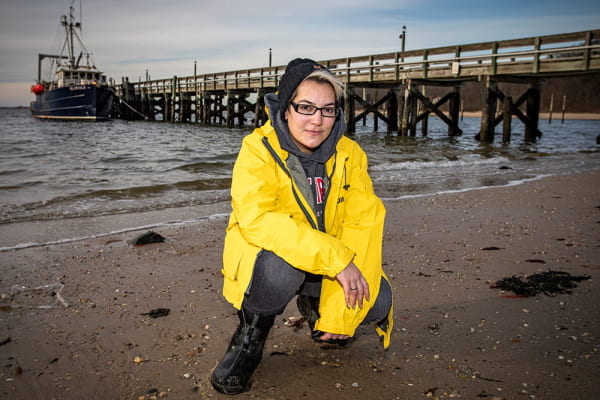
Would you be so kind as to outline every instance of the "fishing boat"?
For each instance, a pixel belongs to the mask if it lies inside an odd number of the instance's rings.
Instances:
[[[109,86],[106,75],[97,69],[82,40],[81,29],[81,22],[76,22],[74,0],[69,7],[69,15],[61,16],[60,23],[64,28],[66,37],[63,43],[61,54],[38,54],[38,73],[37,82],[30,88],[36,97],[30,106],[31,112],[33,117],[45,119],[77,120],[104,120],[109,119],[115,94],[114,89]],[[48,80],[42,80],[42,65],[45,58],[51,60]],[[76,57],[76,49],[80,51]]]

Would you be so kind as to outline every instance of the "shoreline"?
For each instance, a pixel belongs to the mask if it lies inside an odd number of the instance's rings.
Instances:
[[[575,120],[600,120],[600,113],[570,112],[564,112],[564,119]],[[481,111],[461,111],[459,115],[466,117],[472,117],[479,118],[481,115]],[[0,107],[0,109],[13,110],[29,110],[29,106],[17,106],[11,107],[5,106],[7,107]],[[552,111],[552,121],[559,121],[563,116],[561,111]],[[539,112],[539,120],[548,120],[550,116],[550,112]],[[435,117],[435,113],[430,116]],[[355,114],[360,114],[360,111]],[[513,118],[517,118],[515,115]]]
[[[564,112],[564,120],[600,120],[600,113],[586,113]],[[462,117],[475,118],[481,118],[481,111],[463,111],[458,114]],[[552,122],[560,122],[563,117],[562,112],[552,112]],[[550,117],[550,112],[539,112],[539,121],[547,121]],[[516,116],[512,116],[512,119],[519,119]],[[437,117],[434,113],[431,117]],[[447,116],[449,116],[448,113],[443,113]]]
[[[332,349],[313,343],[306,328],[285,327],[284,318],[298,315],[294,302],[276,319],[251,391],[235,397],[240,399],[275,398],[347,399],[490,398],[498,399],[531,398],[542,399],[593,398],[600,388],[596,373],[600,365],[600,315],[597,276],[600,269],[600,242],[597,235],[600,218],[600,171],[554,176],[515,185],[389,201],[384,237],[384,266],[394,290],[395,329],[390,350],[383,352],[371,327],[361,328],[347,349]],[[210,388],[209,375],[223,353],[235,326],[235,312],[221,296],[221,255],[226,219],[204,220],[194,224],[156,229],[168,242],[137,247],[128,244],[137,234],[130,232],[75,242],[0,253],[0,320],[1,363],[0,368],[0,394],[9,398],[204,399],[228,399]],[[579,283],[570,295],[507,298],[487,284],[511,275],[526,275],[550,269],[593,278]],[[144,314],[159,307],[170,308],[169,316],[154,319]]]
[[[229,201],[211,204],[191,207],[177,207],[167,208],[157,211],[149,211],[121,214],[109,214],[96,217],[79,217],[70,219],[66,218],[54,220],[34,220],[14,222],[0,225],[0,235],[3,241],[11,240],[12,244],[0,244],[0,253],[21,250],[34,247],[52,246],[103,238],[121,234],[134,234],[141,231],[155,229],[168,229],[173,227],[197,224],[204,220],[222,219],[227,220],[230,212]],[[17,240],[12,239],[20,232],[31,232],[35,226],[50,224],[56,226],[52,231],[72,231],[76,225],[93,225],[95,229],[99,226],[107,227],[105,231],[90,231],[87,235],[72,237],[58,237],[51,239],[44,236],[39,236],[37,241],[25,239]],[[510,180],[506,183],[492,186],[480,186],[457,189],[450,189],[432,193],[408,194],[397,197],[386,197],[380,196],[384,203],[401,201],[411,199],[442,196],[446,194],[459,193],[496,188],[516,186],[529,182],[536,181],[552,175],[539,175],[532,178]],[[123,221],[131,221],[130,225],[124,224]],[[114,229],[107,229],[110,225]],[[83,223],[80,221],[93,221]],[[185,218],[174,218],[177,216]]]
[[[568,112],[564,112],[564,120],[600,120],[600,113],[590,113]],[[481,118],[481,111],[461,111],[459,114],[462,119],[462,117],[473,118]],[[560,110],[559,112],[553,111],[552,114],[552,121],[556,121],[560,122],[563,117],[563,114]],[[550,112],[539,112],[539,121],[547,121],[550,116]],[[359,111],[356,111],[356,115],[360,114],[365,110],[359,109]],[[438,118],[438,116],[432,113],[429,117]],[[518,116],[512,116],[512,119],[518,119]],[[449,116],[448,112],[444,112],[444,115]]]
[[[564,112],[564,120],[600,120],[600,113],[586,113]],[[460,114],[466,117],[475,117],[479,118],[481,115],[481,111],[465,111]],[[562,112],[558,112],[554,111],[551,116],[552,116],[552,122],[556,121],[560,122],[561,118],[563,118]],[[550,117],[550,112],[539,112],[539,120],[542,121],[546,120],[547,121]],[[519,119],[515,116],[512,116],[513,119]]]
[[[228,219],[230,211],[228,200],[223,202],[206,204],[197,206],[173,207],[152,211],[144,211],[102,215],[95,217],[85,217],[65,218],[49,220],[33,220],[12,222],[0,225],[0,234],[4,243],[0,242],[0,253],[4,252],[17,251],[34,247],[42,247],[66,244],[104,238],[121,234],[135,234],[145,230],[160,229],[168,229],[174,227],[197,224],[205,220]],[[506,182],[485,186],[479,186],[456,189],[447,189],[432,193],[407,194],[396,197],[390,197],[380,196],[384,203],[401,201],[411,199],[444,196],[442,195],[516,186],[558,175],[552,174],[542,174],[529,178],[511,179]],[[36,228],[41,225],[52,225],[51,233],[64,232],[72,233],[81,226],[94,228],[76,236],[51,238],[45,235],[45,231]],[[24,237],[33,232],[38,236]],[[98,229],[104,226],[104,230]]]

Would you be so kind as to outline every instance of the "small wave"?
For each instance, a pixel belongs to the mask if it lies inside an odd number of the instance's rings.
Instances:
[[[130,153],[122,154],[110,157],[104,157],[98,160],[97,163],[109,164],[116,163],[114,164],[123,163],[137,163],[141,161],[139,154]]]
[[[0,224],[33,221],[42,221],[67,218],[82,218],[96,216],[102,216],[161,210],[165,209],[218,203],[229,201],[229,190],[222,189],[197,191],[183,188],[159,195],[134,198],[123,197],[119,199],[98,197],[90,199],[80,199],[74,200],[65,198],[61,201],[52,200],[47,202],[31,203],[21,205],[7,204],[0,204]]]
[[[16,154],[16,153],[20,153],[20,158],[24,159],[37,158],[41,158],[50,157],[55,155],[55,153],[49,152],[38,152],[26,153],[26,149],[13,148],[9,150],[11,151]]]
[[[489,185],[472,187],[457,189],[444,190],[436,192],[430,193],[424,193],[412,194],[404,195],[396,197],[381,197],[381,201],[393,201],[416,198],[435,196],[440,195],[447,194],[468,192],[471,191],[488,189],[493,188],[506,187],[517,186],[528,182],[540,180],[547,177],[552,176],[551,174],[542,174],[529,178],[525,178],[521,179],[511,180],[504,184],[494,185]]]
[[[40,181],[31,181],[27,182],[20,182],[19,184],[13,185],[6,185],[4,186],[0,185],[0,190],[12,190],[23,189],[29,187],[34,187],[40,185],[42,185],[46,182]]]
[[[161,184],[123,188],[95,190],[83,193],[77,193],[65,196],[61,196],[42,202],[24,204],[23,206],[29,209],[50,205],[92,200],[96,199],[103,200],[138,200],[150,197],[157,197],[163,194],[174,190],[195,191],[203,191],[224,189],[228,189],[231,184],[231,178],[215,178],[211,179],[207,179],[175,182],[171,184]]]
[[[230,188],[231,184],[231,178],[216,178],[214,179],[208,179],[196,181],[179,182],[174,185],[178,190],[185,190],[202,191],[211,190],[226,189]]]
[[[14,174],[18,174],[23,173],[28,171],[25,169],[18,169],[10,170],[12,169],[8,169],[0,171],[0,176],[9,176]]]
[[[216,171],[227,171],[230,175],[233,164],[238,154],[233,154],[231,155],[221,155],[217,157],[208,158],[178,166],[172,169],[175,170],[181,170],[194,173],[202,172],[206,172],[210,173]]]
[[[384,163],[377,165],[371,167],[371,171],[409,170],[418,170],[428,168],[460,167],[469,167],[479,165],[486,165],[508,163],[511,161],[505,157],[494,157],[492,158],[484,159],[462,160],[425,161],[411,161],[392,163]]]

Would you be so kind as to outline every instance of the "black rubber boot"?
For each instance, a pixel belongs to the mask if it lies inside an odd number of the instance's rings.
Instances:
[[[297,298],[297,307],[302,316],[304,317],[308,324],[312,334],[315,332],[314,327],[316,322],[320,317],[318,310],[319,304],[319,298],[307,296],[308,295],[299,295]]]
[[[268,333],[274,322],[275,315],[265,316],[257,316],[243,309],[237,313],[241,321],[231,340],[227,350],[222,360],[212,373],[211,382],[215,390],[224,394],[233,395],[241,393],[248,389],[251,377],[261,360],[264,346]]]

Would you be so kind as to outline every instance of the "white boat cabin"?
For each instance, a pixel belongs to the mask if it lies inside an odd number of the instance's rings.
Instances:
[[[85,85],[89,85],[102,86],[107,85],[107,77],[99,71],[89,71],[78,69],[61,69],[57,71],[58,80],[56,85],[59,87]]]

